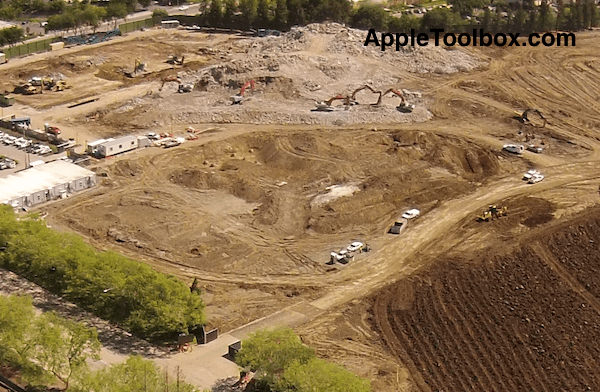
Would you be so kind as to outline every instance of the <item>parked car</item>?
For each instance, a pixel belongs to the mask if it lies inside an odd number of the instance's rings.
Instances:
[[[419,216],[420,215],[420,211],[417,209],[411,209],[407,211],[402,215],[402,218],[407,219],[413,219]]]
[[[359,250],[363,247],[363,243],[361,242],[353,242],[352,244],[347,247],[347,251],[350,252],[354,252]]]
[[[537,175],[533,175],[528,181],[529,184],[534,184],[540,182],[545,178],[544,176],[540,174],[535,174]]]
[[[503,146],[503,148],[504,150],[515,154],[522,154],[525,148],[521,145],[507,144]]]

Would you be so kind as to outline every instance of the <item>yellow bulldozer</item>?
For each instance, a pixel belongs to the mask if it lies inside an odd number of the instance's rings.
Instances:
[[[483,215],[477,217],[477,221],[481,222],[486,221],[486,222],[494,220],[507,215],[507,208],[506,206],[498,208],[496,205],[490,205],[487,210],[483,212]]]

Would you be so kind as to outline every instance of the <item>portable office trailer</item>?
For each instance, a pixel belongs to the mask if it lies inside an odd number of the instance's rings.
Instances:
[[[121,153],[133,150],[138,148],[138,140],[137,136],[125,136],[120,138],[112,139],[112,138],[105,141],[97,146],[97,155],[104,157],[112,156]]]
[[[166,21],[161,21],[161,27],[164,28],[178,28],[180,24],[181,23],[177,20],[164,20]]]

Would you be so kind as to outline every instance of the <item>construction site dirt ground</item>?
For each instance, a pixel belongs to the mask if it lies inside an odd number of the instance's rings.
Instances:
[[[182,136],[189,125],[201,131],[197,139],[171,149],[147,148],[92,164],[101,182],[96,190],[40,207],[52,228],[78,232],[99,249],[114,249],[190,282],[200,279],[210,324],[224,332],[293,305],[305,311],[306,321],[294,327],[319,354],[371,379],[376,391],[463,391],[468,389],[506,391],[600,390],[597,371],[600,355],[591,342],[597,341],[600,306],[594,275],[598,261],[600,161],[598,135],[600,124],[600,32],[578,33],[576,47],[476,48],[451,49],[428,47],[402,52],[386,52],[362,46],[367,35],[332,23],[299,28],[281,37],[254,38],[159,30],[137,33],[104,44],[35,56],[0,67],[0,88],[10,90],[33,75],[62,74],[74,87],[66,91],[19,97],[10,111],[31,116],[35,127],[49,121],[80,142],[123,134],[172,131]],[[363,91],[357,97],[360,104],[328,113],[312,112],[315,102],[351,92],[367,83],[378,90],[405,89],[408,102],[417,105],[412,114],[396,111],[400,99],[387,97],[376,107],[377,96]],[[327,265],[330,254],[358,240],[373,248],[346,265]],[[385,233],[401,213],[410,208],[420,208],[421,214],[398,237]],[[501,151],[505,143],[538,144],[544,147],[542,155],[527,151],[521,157]],[[545,127],[531,114],[533,125],[526,126],[511,118],[528,107],[539,109],[549,121]],[[508,207],[508,215],[492,222],[475,221],[490,204]],[[191,93],[178,94],[176,85],[167,83],[160,92],[162,78],[174,75],[197,86]],[[242,105],[230,105],[230,98],[247,81],[256,80],[256,89],[247,91]],[[121,69],[132,71],[136,57],[148,65],[144,75],[127,79]],[[521,179],[528,169],[539,169],[547,178],[535,185]],[[184,67],[165,64],[168,54],[185,54]],[[94,102],[68,109],[71,104],[97,98]]]

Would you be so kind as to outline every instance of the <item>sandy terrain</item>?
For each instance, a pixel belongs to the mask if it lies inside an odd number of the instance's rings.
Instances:
[[[374,391],[494,390],[519,391],[597,390],[600,386],[596,371],[600,356],[588,343],[596,340],[599,306],[594,274],[598,248],[597,211],[600,155],[598,142],[600,74],[598,31],[579,34],[575,48],[479,48],[462,51],[433,48],[387,54],[363,47],[360,33],[334,25],[316,25],[281,36],[262,39],[172,31],[153,31],[119,39],[112,43],[29,59],[27,65],[0,67],[1,87],[7,89],[34,73],[62,73],[75,87],[65,92],[19,97],[15,109],[32,116],[35,122],[52,121],[68,134],[78,135],[79,141],[134,132],[169,131],[184,135],[187,126],[205,130],[198,139],[172,149],[151,148],[94,163],[102,184],[92,192],[43,207],[53,228],[78,232],[100,249],[115,249],[188,281],[201,280],[211,325],[226,331],[285,308],[304,309],[305,321],[296,328],[318,352],[373,380]],[[376,95],[363,91],[356,97],[361,104],[329,113],[311,112],[314,102],[349,93],[367,83],[382,91],[390,87],[408,90],[407,101],[417,106],[411,115],[397,112],[398,98],[387,97],[375,108]],[[326,265],[331,251],[341,249],[357,239],[373,248],[347,265]],[[422,213],[399,237],[384,234],[404,209],[417,207]],[[549,121],[544,128],[538,118],[528,127],[512,119],[514,110],[537,107]],[[544,153],[515,156],[500,150],[505,142],[542,144]],[[480,224],[475,219],[491,204],[508,207],[508,217]],[[167,84],[159,91],[162,77],[174,75],[197,86],[190,94],[178,94],[176,84]],[[230,105],[230,97],[249,79],[257,82],[241,105]],[[136,57],[147,63],[148,73],[133,79],[124,77],[119,68],[131,70]],[[543,172],[547,179],[533,186],[520,179],[532,167]],[[190,59],[184,67],[166,65],[163,60],[174,51]],[[94,96],[97,101],[74,108],[66,106]]]

